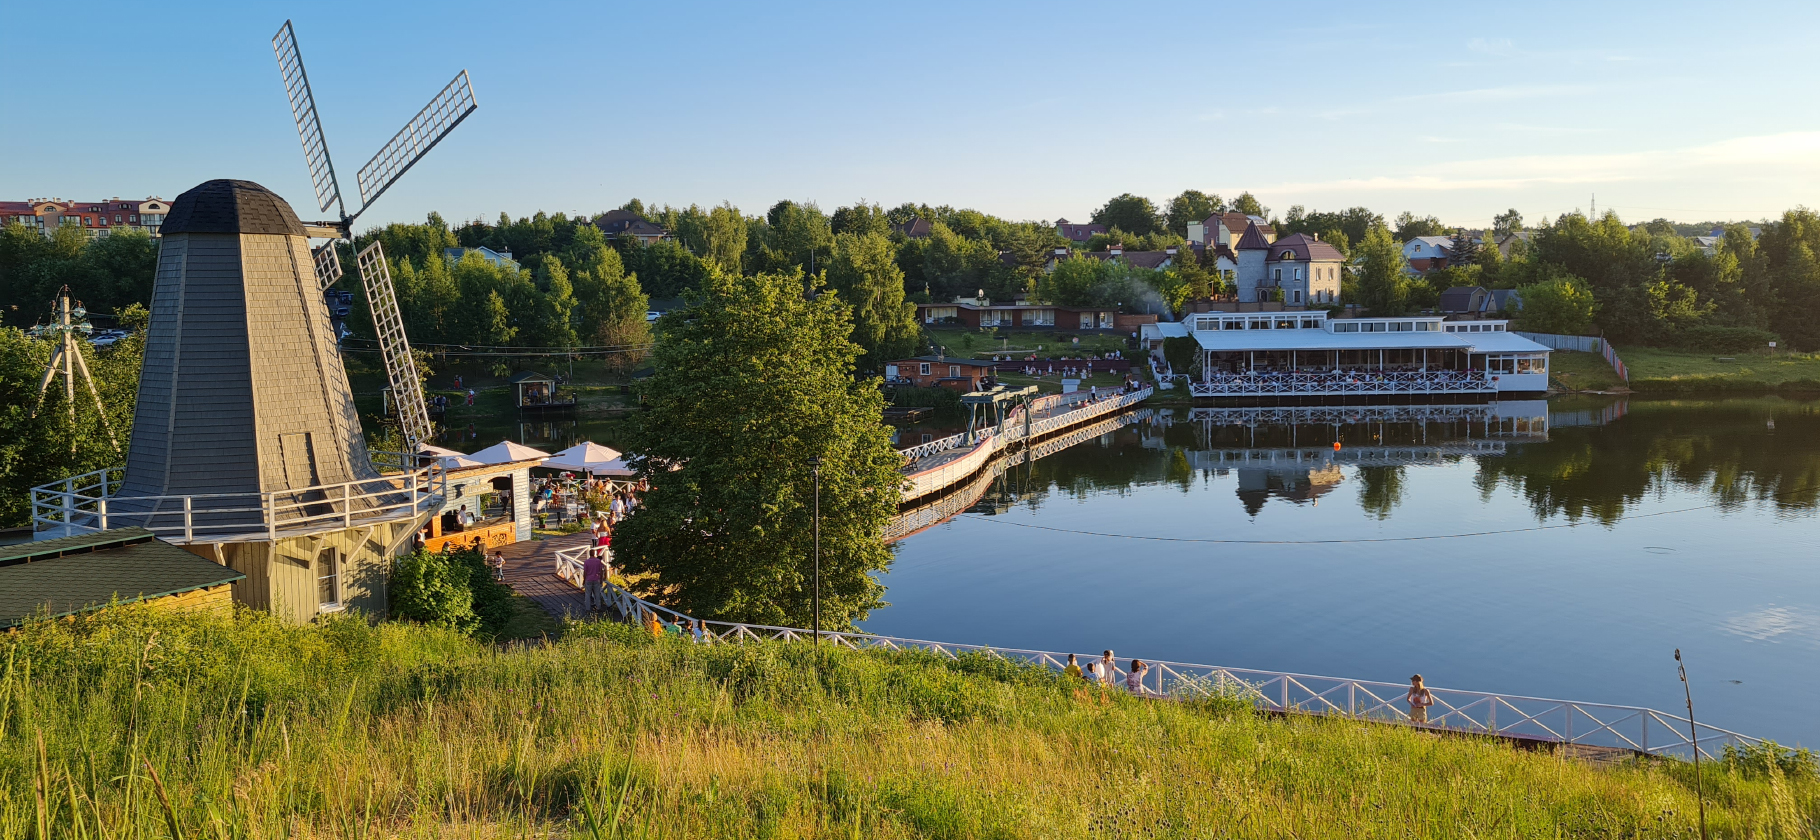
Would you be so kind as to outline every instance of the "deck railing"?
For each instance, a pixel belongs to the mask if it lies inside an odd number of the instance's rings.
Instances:
[[[1412,722],[1405,699],[1407,684],[1164,661],[1144,660],[1149,665],[1136,692],[1150,698],[1184,700],[1215,696],[1235,697],[1267,712],[1335,716],[1444,731],[1470,733],[1560,744],[1620,749],[1643,754],[1692,757],[1695,745],[1687,718],[1643,707],[1583,702],[1467,690],[1431,688],[1435,700],[1425,723]],[[1057,670],[1064,668],[1069,653],[929,641],[862,633],[822,631],[826,643],[849,649],[919,650],[954,659],[967,654],[989,656]],[[805,629],[703,620],[704,642],[808,642],[813,634]],[[627,620],[642,622],[651,615],[664,622],[696,623],[692,617],[642,599],[609,583],[609,598]],[[1716,757],[1725,745],[1757,745],[1759,739],[1703,723],[1697,725],[1699,753],[1706,757]],[[1125,691],[1127,672],[1115,661],[1113,684]],[[1076,653],[1081,666],[1099,658],[1091,653]]]
[[[446,472],[438,461],[414,469],[369,479],[266,492],[119,496],[124,467],[110,467],[39,486],[31,490],[33,529],[71,535],[128,526],[145,528],[161,538],[185,543],[276,538],[339,529],[434,511],[446,496]]]
[[[1266,395],[1367,395],[1455,393],[1495,393],[1498,387],[1481,373],[1450,371],[1413,372],[1300,373],[1292,374],[1213,374],[1191,385],[1191,395],[1199,397]]]

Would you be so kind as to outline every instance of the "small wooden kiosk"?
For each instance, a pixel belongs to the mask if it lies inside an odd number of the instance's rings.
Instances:
[[[514,375],[509,381],[514,385],[518,408],[522,412],[540,413],[556,411],[570,411],[576,407],[575,396],[559,397],[556,390],[557,380],[537,372],[527,370]]]

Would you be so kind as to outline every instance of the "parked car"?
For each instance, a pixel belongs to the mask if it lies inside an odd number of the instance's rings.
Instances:
[[[90,344],[96,347],[108,347],[126,337],[128,333],[122,330],[106,330],[90,335],[89,340]]]
[[[644,314],[648,323],[659,319],[664,313],[657,311],[648,311]]]

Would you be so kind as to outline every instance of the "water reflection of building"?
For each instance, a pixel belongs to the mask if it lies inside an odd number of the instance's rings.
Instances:
[[[1314,466],[1264,467],[1239,468],[1235,471],[1238,482],[1237,494],[1249,514],[1255,516],[1271,496],[1299,504],[1305,502],[1318,505],[1319,498],[1332,491],[1343,479],[1342,471],[1336,463]]]
[[[1422,464],[1443,464],[1467,457],[1504,455],[1511,443],[1546,440],[1550,413],[1544,400],[1525,400],[1483,404],[1195,408],[1184,415],[1194,432],[1195,444],[1184,453],[1191,468],[1206,475],[1235,476],[1238,496],[1249,514],[1256,515],[1270,498],[1314,505],[1344,479],[1343,467],[1394,468]],[[1182,422],[1181,414],[1160,425],[1158,431]],[[1166,449],[1162,434],[1155,434],[1154,443]]]

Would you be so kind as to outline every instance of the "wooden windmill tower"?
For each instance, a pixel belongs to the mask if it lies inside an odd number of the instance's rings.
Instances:
[[[393,460],[402,470],[381,474],[367,450],[323,294],[342,275],[334,240],[350,239],[353,220],[476,106],[464,71],[359,171],[363,207],[351,216],[344,209],[289,21],[273,40],[321,208],[337,207],[341,218],[331,223],[304,223],[281,198],[252,181],[210,180],[182,194],[173,203],[164,224],[131,443],[125,468],[99,471],[33,490],[34,522],[40,538],[137,525],[248,575],[235,585],[236,600],[298,620],[351,606],[383,614],[390,561],[442,501],[447,483],[440,466],[403,453]],[[411,454],[431,431],[381,247],[376,242],[359,254],[360,268]],[[310,237],[332,240],[312,250]]]

